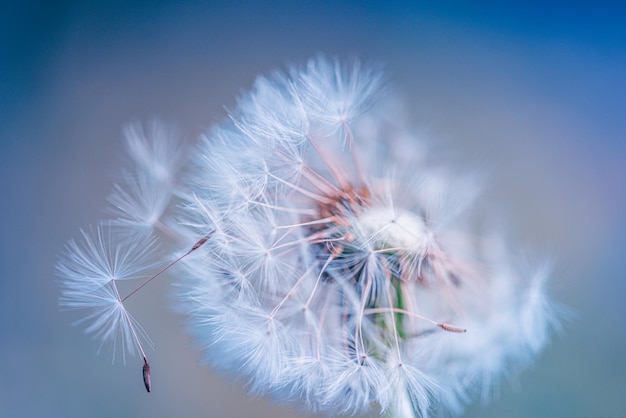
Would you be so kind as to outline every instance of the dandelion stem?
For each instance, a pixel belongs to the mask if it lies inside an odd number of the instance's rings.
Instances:
[[[355,339],[356,355],[358,360],[359,354],[359,347],[356,341],[360,341],[361,345],[364,352],[366,351],[365,343],[363,338],[362,325],[363,317],[365,310],[366,298],[362,296],[359,314],[357,319],[357,323],[355,331]],[[365,287],[362,293],[364,295],[369,295],[372,285],[371,277],[368,275],[361,274],[361,277],[365,276],[363,279],[365,283]]]
[[[391,276],[389,271],[388,275],[388,279],[386,280],[387,290],[387,296],[389,305],[391,312],[391,318],[393,334],[399,363],[402,364],[402,363],[398,333],[395,316],[393,312],[393,304],[391,292]]]

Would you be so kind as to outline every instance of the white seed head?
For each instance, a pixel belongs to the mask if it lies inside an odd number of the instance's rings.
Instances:
[[[512,364],[526,364],[532,350],[544,344],[543,333],[523,331],[546,321],[548,303],[524,286],[525,280],[504,259],[486,250],[486,240],[463,215],[471,207],[472,187],[464,187],[446,171],[427,164],[408,128],[387,122],[394,118],[375,106],[380,90],[380,73],[359,65],[349,66],[319,58],[285,75],[258,79],[252,92],[242,98],[230,120],[205,137],[190,173],[185,208],[182,214],[189,240],[210,228],[220,239],[209,240],[201,255],[184,260],[182,311],[190,314],[193,332],[205,343],[210,361],[248,377],[252,390],[287,400],[302,398],[310,409],[341,413],[360,413],[377,404],[382,412],[426,415],[432,410],[459,412],[472,393],[486,394]],[[421,159],[419,167],[405,150]]]
[[[471,217],[474,193],[473,181],[461,181],[449,171],[428,163],[424,146],[380,99],[382,73],[372,67],[318,58],[299,68],[257,79],[251,92],[243,96],[227,121],[203,135],[183,175],[172,179],[178,157],[168,159],[177,146],[158,143],[166,137],[154,134],[156,145],[138,127],[129,130],[129,149],[137,172],[111,197],[120,224],[132,230],[154,225],[190,249],[173,262],[179,278],[179,310],[189,316],[191,329],[212,365],[245,376],[253,393],[271,394],[281,401],[302,400],[308,409],[339,414],[359,414],[376,405],[383,415],[404,416],[459,413],[473,395],[485,397],[507,371],[525,366],[546,343],[556,317],[543,285],[548,272],[542,268],[529,279],[516,267],[502,239],[477,229]],[[71,245],[69,260],[59,263],[66,289],[85,290],[72,263],[90,265],[89,254]]]

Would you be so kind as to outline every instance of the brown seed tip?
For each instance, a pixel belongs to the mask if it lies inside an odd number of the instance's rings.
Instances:
[[[199,248],[207,242],[212,235],[213,233],[213,231],[211,232],[202,238],[197,242],[194,245],[190,251],[190,252],[195,250]]]
[[[144,384],[147,391],[147,392],[151,392],[151,369],[149,364],[146,358],[144,356],[143,376]]]
[[[443,329],[450,332],[461,333],[465,333],[467,329],[456,327],[452,325],[444,323],[439,323],[436,325]]]

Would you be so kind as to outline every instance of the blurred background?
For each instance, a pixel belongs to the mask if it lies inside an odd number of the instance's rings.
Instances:
[[[152,356],[154,393],[146,394],[140,379],[141,360],[112,364],[109,352],[96,356],[98,344],[70,325],[79,315],[59,311],[54,265],[67,240],[105,216],[106,199],[123,154],[121,131],[126,122],[157,117],[175,123],[190,142],[205,128],[221,120],[258,75],[292,63],[301,64],[317,53],[383,63],[394,86],[403,93],[413,122],[462,172],[474,166],[489,173],[487,197],[502,209],[521,247],[552,256],[556,265],[551,292],[575,313],[532,369],[502,385],[499,396],[487,405],[472,405],[467,417],[626,417],[626,216],[626,11],[598,0],[584,5],[573,1],[564,8],[526,1],[515,7],[444,2],[242,2],[24,1],[1,5],[0,22],[0,345],[0,417],[281,417],[308,416],[297,409],[247,397],[241,385],[201,364],[199,351],[184,331],[183,320],[171,311],[168,281],[154,283],[129,307],[157,344]]]

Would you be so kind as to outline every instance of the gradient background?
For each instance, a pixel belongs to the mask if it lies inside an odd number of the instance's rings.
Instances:
[[[467,410],[470,417],[626,417],[626,129],[626,12],[594,0],[586,6],[575,3],[563,8],[528,3],[519,7],[411,3],[386,6],[375,2],[331,4],[310,1],[241,3],[237,2],[21,2],[21,6],[2,6],[0,21],[0,417],[194,417],[299,416],[297,410],[246,397],[243,387],[199,364],[199,353],[185,333],[180,318],[170,312],[166,280],[153,284],[130,307],[158,346],[152,355],[154,392],[146,394],[141,383],[139,360],[111,366],[109,353],[96,356],[97,344],[70,325],[77,315],[58,311],[54,264],[66,241],[104,216],[103,209],[122,155],[121,127],[130,120],[158,117],[175,122],[189,139],[225,116],[224,106],[233,108],[237,95],[249,87],[256,75],[290,63],[301,63],[318,53],[385,62],[389,78],[404,95],[414,122],[450,160],[464,169],[477,166],[489,172],[489,198],[501,205],[510,221],[509,227],[526,245],[554,256],[556,268],[551,290],[576,313],[533,369],[503,386],[499,397],[487,406],[476,405]]]

